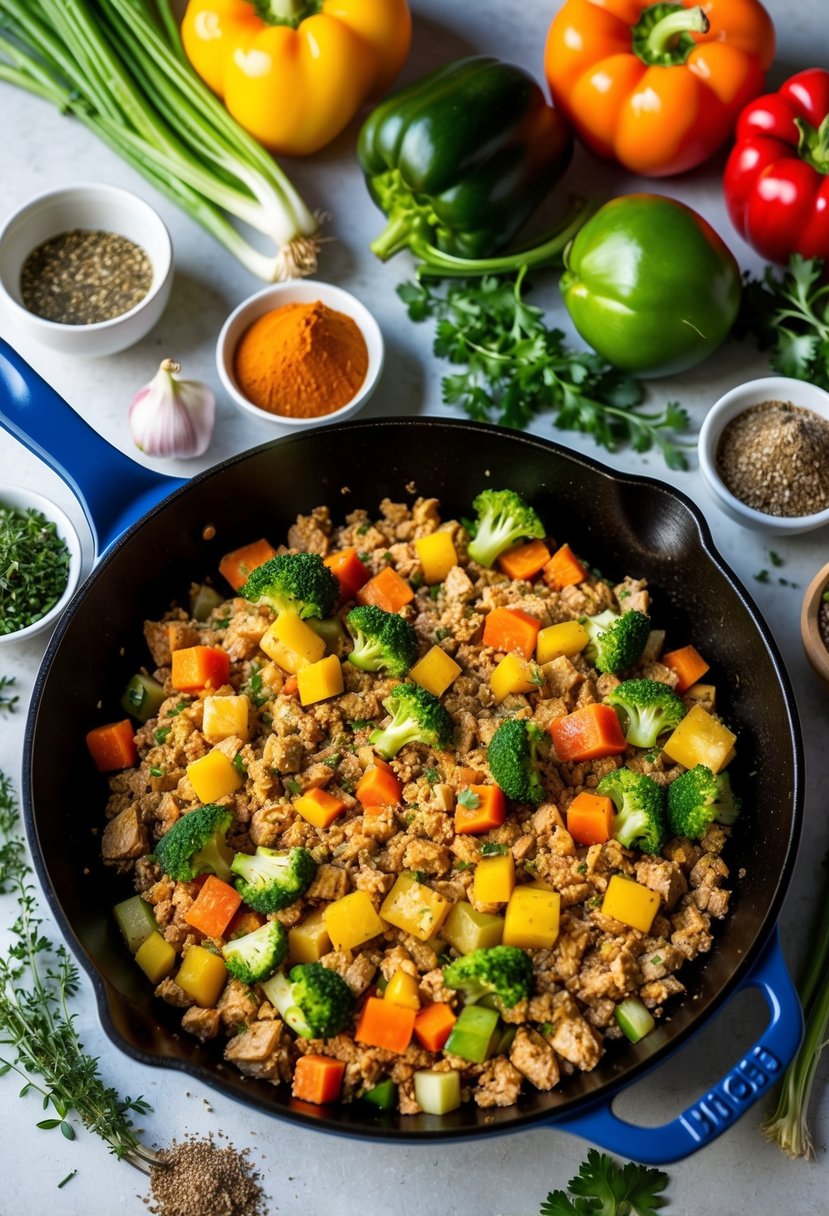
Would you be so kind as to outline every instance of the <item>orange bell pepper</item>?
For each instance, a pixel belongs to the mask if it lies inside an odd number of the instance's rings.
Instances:
[[[343,130],[367,99],[386,91],[407,58],[411,40],[411,19],[407,0],[266,0],[189,0],[180,29],[185,52],[196,73],[221,97],[236,120],[271,151],[285,155],[309,155],[327,145]]]
[[[691,0],[653,4],[651,0],[566,0],[552,22],[546,43],[545,68],[556,108],[567,116],[579,137],[595,154],[615,160],[634,173],[658,177],[684,172],[708,160],[731,134],[742,107],[762,91],[764,74],[775,56],[774,25],[759,0],[707,0],[702,6]]]

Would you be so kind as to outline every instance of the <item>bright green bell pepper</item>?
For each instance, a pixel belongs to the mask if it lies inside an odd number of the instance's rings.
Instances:
[[[620,369],[642,376],[670,375],[688,369],[711,354],[725,340],[736,318],[741,296],[741,275],[735,259],[713,228],[694,210],[674,200],[648,193],[618,197],[603,206],[585,223],[565,251],[565,272],[559,282],[566,306],[579,334],[600,354]]]

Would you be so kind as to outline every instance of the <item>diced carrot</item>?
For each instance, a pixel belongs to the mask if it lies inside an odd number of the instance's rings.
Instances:
[[[354,548],[350,547],[343,550],[337,551],[328,555],[323,559],[325,564],[335,576],[340,584],[340,602],[345,603],[354,599],[357,593],[370,578],[370,572],[359,558]]]
[[[182,692],[197,692],[209,687],[216,689],[227,683],[230,673],[230,659],[226,651],[219,647],[198,645],[177,650],[172,652],[171,681],[174,688]]]
[[[553,721],[549,728],[559,760],[563,762],[581,761],[600,758],[624,752],[627,745],[618,717],[611,706],[600,703],[593,703]]]
[[[298,696],[298,679],[295,674],[289,676],[285,681],[282,688],[282,694],[289,696]]]
[[[128,718],[120,721],[103,725],[88,732],[86,736],[87,746],[99,772],[113,771],[134,766],[137,761],[134,727]]]
[[[402,784],[390,768],[373,765],[366,769],[356,788],[356,797],[362,804],[364,808],[379,808],[398,805],[402,798]]]
[[[529,581],[539,574],[551,558],[550,552],[545,543],[539,539],[534,539],[509,550],[501,555],[498,560],[499,569],[506,575],[515,580]]]
[[[576,557],[569,545],[565,543],[555,552],[545,566],[543,574],[544,580],[549,586],[555,589],[561,589],[583,582],[587,576],[587,570]]]
[[[308,1054],[299,1057],[294,1070],[292,1086],[292,1093],[295,1098],[319,1105],[336,1101],[340,1095],[345,1066],[345,1062],[320,1055]]]
[[[454,828],[456,833],[479,834],[501,826],[505,820],[506,808],[503,791],[496,785],[471,785],[467,789],[479,799],[475,808],[466,806],[459,800],[456,804],[454,815]]]
[[[678,679],[674,691],[681,694],[702,678],[709,669],[709,665],[702,657],[693,645],[688,645],[662,655],[661,662],[677,674]]]
[[[266,539],[262,538],[237,549],[225,555],[219,563],[219,572],[223,575],[234,590],[239,590],[247,580],[252,570],[263,564],[270,559],[276,556],[276,551]]]
[[[483,645],[502,652],[516,651],[528,660],[534,655],[537,636],[542,624],[539,620],[520,609],[496,608],[489,612],[485,621],[483,635]]]
[[[392,567],[387,566],[360,588],[356,596],[358,603],[375,605],[385,611],[396,613],[414,598],[414,592],[410,586]]]
[[[580,792],[567,809],[567,830],[577,845],[591,845],[604,843],[609,840],[612,834],[612,824],[614,813],[614,805],[609,797],[595,795],[588,792]]]
[[[436,1002],[426,1006],[417,1013],[414,1025],[414,1033],[424,1049],[428,1051],[437,1052],[441,1051],[449,1037],[453,1026],[457,1019],[450,1006],[442,1002]]]
[[[185,914],[185,921],[208,937],[221,937],[239,908],[242,901],[238,892],[231,886],[214,875],[209,875],[195,900]]]
[[[266,917],[248,908],[242,907],[235,913],[228,926],[224,936],[230,939],[241,937],[253,932],[265,925]]]
[[[357,1041],[369,1046],[379,1047],[398,1053],[403,1053],[410,1044],[417,1011],[371,996],[366,1002],[360,1015],[354,1037]]]

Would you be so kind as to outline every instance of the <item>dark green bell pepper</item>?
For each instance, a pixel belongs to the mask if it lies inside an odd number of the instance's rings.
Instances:
[[[358,155],[370,193],[389,221],[386,230],[370,247],[384,261],[408,246],[421,257],[430,246],[453,256],[470,259],[487,257],[506,247],[567,167],[572,153],[572,140],[565,121],[548,105],[538,84],[525,70],[482,56],[452,62],[386,99],[370,115],[359,134]]]
[[[675,200],[652,194],[634,194],[613,199],[588,219],[564,252],[565,272],[559,282],[566,306],[579,334],[600,354],[620,369],[642,376],[670,375],[687,369],[710,355],[727,338],[737,316],[741,294],[741,276],[736,260],[713,228],[697,212]]]

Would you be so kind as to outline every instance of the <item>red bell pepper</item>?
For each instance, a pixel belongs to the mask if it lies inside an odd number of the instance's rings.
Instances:
[[[767,260],[784,264],[794,252],[807,257],[829,258],[829,71],[814,67],[790,77],[776,93],[762,96],[744,108],[737,123],[736,142],[726,165],[724,180],[725,199],[733,225],[749,244]]]

